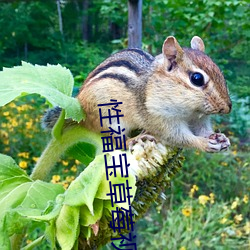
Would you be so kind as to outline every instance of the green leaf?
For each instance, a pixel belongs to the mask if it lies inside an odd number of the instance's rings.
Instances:
[[[22,66],[17,66],[13,68],[4,68],[2,72],[0,72],[0,107],[8,103],[13,100],[18,96],[36,93],[44,97],[54,106],[59,106],[65,110],[66,114],[66,118],[71,118],[77,121],[83,120],[84,116],[82,108],[80,104],[76,98],[71,97],[73,89],[74,80],[70,71],[64,67],[60,65],[49,65],[45,66],[33,65],[22,61]]]
[[[91,227],[85,227],[81,226],[80,228],[81,236],[82,234],[84,238],[89,239],[91,237],[92,231]]]
[[[27,213],[23,213],[20,209],[20,211],[18,210],[20,214],[28,216],[29,218],[37,221],[44,221],[49,222],[55,219],[56,219],[60,212],[63,205],[61,204],[56,203],[55,205],[54,203],[53,209],[47,213],[46,212],[47,209],[45,209],[45,213],[44,211],[42,215],[27,215]]]
[[[21,204],[25,197],[28,191],[32,184],[32,182],[27,182],[29,183],[24,183],[20,185],[15,188],[3,198],[1,200],[0,221],[3,220],[5,214],[7,210],[14,208],[15,208]]]
[[[93,202],[96,195],[96,193],[100,184],[101,180],[106,179],[105,176],[105,169],[103,155],[98,155],[95,159],[71,184],[68,189],[65,193],[65,199],[64,203],[71,206],[78,206],[87,205],[88,208],[93,215]]]
[[[29,218],[29,217],[41,216],[44,211],[50,214],[49,219],[55,219],[58,215],[61,209],[63,199],[57,198],[58,194],[64,193],[64,188],[60,185],[50,183],[46,183],[39,180],[32,182],[30,178],[26,174],[26,173],[19,168],[12,158],[4,155],[0,155],[1,162],[0,167],[0,201],[1,205],[0,216],[0,221],[1,249],[6,249],[9,245],[9,237],[15,233],[22,233],[22,229],[29,224],[31,219],[34,220],[34,218]]]
[[[0,181],[0,200],[5,197],[9,193],[18,186],[22,184],[23,183],[27,182],[31,182],[30,178],[29,178],[25,176],[16,176],[18,177],[13,177]]]
[[[10,241],[7,233],[1,229],[1,224],[0,226],[0,249],[3,250],[9,250],[11,249],[10,245]]]
[[[56,249],[55,244],[56,246],[56,230],[55,221],[51,221],[46,227],[45,234],[46,239],[50,242],[51,246],[51,249]]]
[[[30,224],[32,222],[26,217],[22,217],[15,209],[11,210],[13,209],[6,211],[3,224],[2,223],[3,227],[2,231],[4,231],[8,237],[14,234],[22,234],[23,232],[23,228]]]
[[[97,199],[95,199],[93,203],[93,216],[87,206],[81,206],[80,211],[80,225],[83,226],[87,226],[95,224],[102,216],[103,210],[103,200]]]
[[[59,216],[56,221],[56,237],[62,249],[67,250],[71,250],[73,247],[78,237],[79,231],[79,220],[80,208],[78,207],[74,207],[66,205],[64,205],[61,211]]]
[[[96,148],[91,144],[83,142],[79,142],[68,149],[66,153],[73,158],[78,160],[86,165],[87,165],[91,162],[92,162],[95,157],[96,153]]]
[[[35,209],[41,212],[47,207],[48,201],[53,200],[57,197],[57,195],[62,193],[64,192],[64,188],[60,185],[56,184],[43,182],[39,180],[33,182],[28,191],[26,196],[23,201],[20,205],[20,208],[24,208],[28,212],[29,209]]]
[[[28,178],[27,174],[21,169],[11,157],[3,154],[0,154],[0,181],[3,180],[14,177],[21,176],[25,176]]]
[[[80,228],[81,236],[82,234],[84,238],[89,239],[91,237],[92,231],[91,227],[85,227],[81,226]]]

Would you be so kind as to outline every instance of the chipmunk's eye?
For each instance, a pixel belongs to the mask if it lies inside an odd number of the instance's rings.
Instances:
[[[204,78],[202,74],[198,72],[194,72],[196,73],[191,73],[190,75],[190,79],[192,83],[196,86],[200,87],[204,85]]]

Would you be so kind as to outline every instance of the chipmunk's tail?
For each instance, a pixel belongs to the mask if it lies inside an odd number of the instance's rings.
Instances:
[[[62,109],[60,107],[56,106],[56,107],[49,109],[46,111],[45,111],[44,115],[41,120],[42,128],[46,130],[52,130],[52,129],[56,123],[61,113]]]

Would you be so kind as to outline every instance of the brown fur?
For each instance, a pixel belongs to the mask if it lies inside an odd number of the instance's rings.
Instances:
[[[90,129],[96,131],[107,130],[110,125],[106,122],[103,128],[100,127],[98,104],[109,103],[111,98],[124,103],[119,106],[124,116],[121,120],[122,126],[126,128],[126,136],[132,129],[142,129],[148,132],[158,140],[165,144],[180,146],[195,147],[210,152],[221,147],[221,143],[216,144],[217,148],[211,143],[207,137],[213,133],[207,114],[216,113],[226,113],[230,112],[231,104],[224,77],[218,67],[208,56],[203,53],[204,47],[203,41],[198,37],[193,37],[191,45],[197,49],[182,49],[174,37],[168,37],[163,45],[163,53],[155,58],[145,52],[138,50],[125,50],[113,55],[98,66],[87,78],[78,96],[78,98],[87,115],[84,125]],[[200,87],[195,86],[190,82],[189,75],[193,70],[202,70],[208,79],[204,86]],[[108,111],[103,111],[105,116]]]

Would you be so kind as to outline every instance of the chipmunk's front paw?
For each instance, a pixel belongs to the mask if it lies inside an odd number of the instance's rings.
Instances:
[[[224,134],[220,133],[213,133],[215,134],[211,134],[208,139],[208,145],[207,152],[218,152],[227,150],[230,146],[230,142],[229,140]]]
[[[138,143],[142,146],[144,147],[145,142],[148,140],[149,141],[156,142],[156,141],[155,137],[152,136],[148,134],[141,134],[137,136],[128,140],[127,139],[127,144],[130,151],[132,151],[133,146]]]

